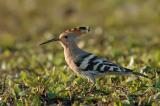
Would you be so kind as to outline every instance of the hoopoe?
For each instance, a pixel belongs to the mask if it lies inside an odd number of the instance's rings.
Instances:
[[[77,38],[81,36],[81,35],[86,33],[90,31],[90,28],[88,27],[79,27],[77,28],[69,29],[60,34],[59,38],[54,38],[50,40],[44,42],[39,45],[42,45],[51,42],[55,41],[59,41],[62,46],[63,46],[64,50],[65,61],[66,61],[68,65],[71,69],[72,70],[77,74],[83,77],[85,77],[91,82],[94,84],[95,84],[95,80],[97,77],[109,74],[126,74],[128,75],[133,74],[139,76],[145,77],[148,78],[148,76],[142,74],[137,72],[134,72],[130,69],[128,69],[113,63],[104,58],[101,58],[91,53],[85,51],[79,48],[76,43]]]

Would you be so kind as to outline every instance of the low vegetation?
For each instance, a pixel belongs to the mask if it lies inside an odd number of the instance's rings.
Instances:
[[[0,55],[0,105],[15,105],[20,106],[24,105],[28,106],[51,105],[74,105],[72,106],[81,105],[95,105],[134,106],[140,105],[151,106],[157,106],[160,102],[160,36],[159,23],[160,25],[159,8],[159,0],[146,1],[132,0],[120,2],[120,1],[103,0],[103,2],[94,0],[91,4],[89,0],[73,2],[73,4],[62,0],[52,2],[48,0],[30,1],[25,0],[22,2],[16,0],[12,3],[7,2],[7,1],[1,1],[0,6]],[[39,43],[59,34],[65,29],[84,25],[89,25],[94,29],[88,34],[83,36],[79,41],[79,46],[84,49],[98,55],[106,58],[116,63],[142,73],[149,76],[150,80],[142,77],[138,78],[134,76],[129,76],[107,75],[96,80],[96,89],[92,92],[89,90],[91,86],[87,81],[88,80],[76,76],[67,66],[64,60],[63,49],[59,44],[53,43],[39,47]],[[97,5],[101,5],[98,9]]]

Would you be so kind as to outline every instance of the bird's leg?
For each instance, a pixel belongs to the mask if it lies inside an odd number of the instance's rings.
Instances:
[[[94,92],[96,89],[95,83],[93,84],[92,84],[91,88],[89,90],[90,92]]]
[[[89,90],[90,93],[94,92],[96,89],[96,85],[95,87],[96,82],[94,78],[94,77],[90,79],[88,79],[88,81],[90,84],[88,85],[92,85]]]

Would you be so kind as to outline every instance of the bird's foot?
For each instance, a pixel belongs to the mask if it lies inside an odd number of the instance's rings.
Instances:
[[[96,91],[96,86],[94,85],[89,89],[88,93],[92,93]]]

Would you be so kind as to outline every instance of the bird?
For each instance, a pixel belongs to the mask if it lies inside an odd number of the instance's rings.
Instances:
[[[88,81],[94,84],[96,83],[96,78],[106,75],[110,75],[114,74],[119,75],[133,75],[131,74],[138,76],[148,78],[148,76],[138,72],[134,72],[133,70],[123,67],[117,64],[112,62],[105,58],[97,56],[92,53],[85,51],[78,47],[77,43],[77,39],[83,35],[89,32],[90,32],[91,28],[87,26],[82,26],[84,27],[79,27],[68,29],[63,32],[60,34],[59,38],[53,38],[49,40],[40,43],[40,45],[43,45],[48,43],[57,41],[61,44],[64,49],[64,54],[65,60],[68,65],[73,72],[82,77],[88,79]]]

